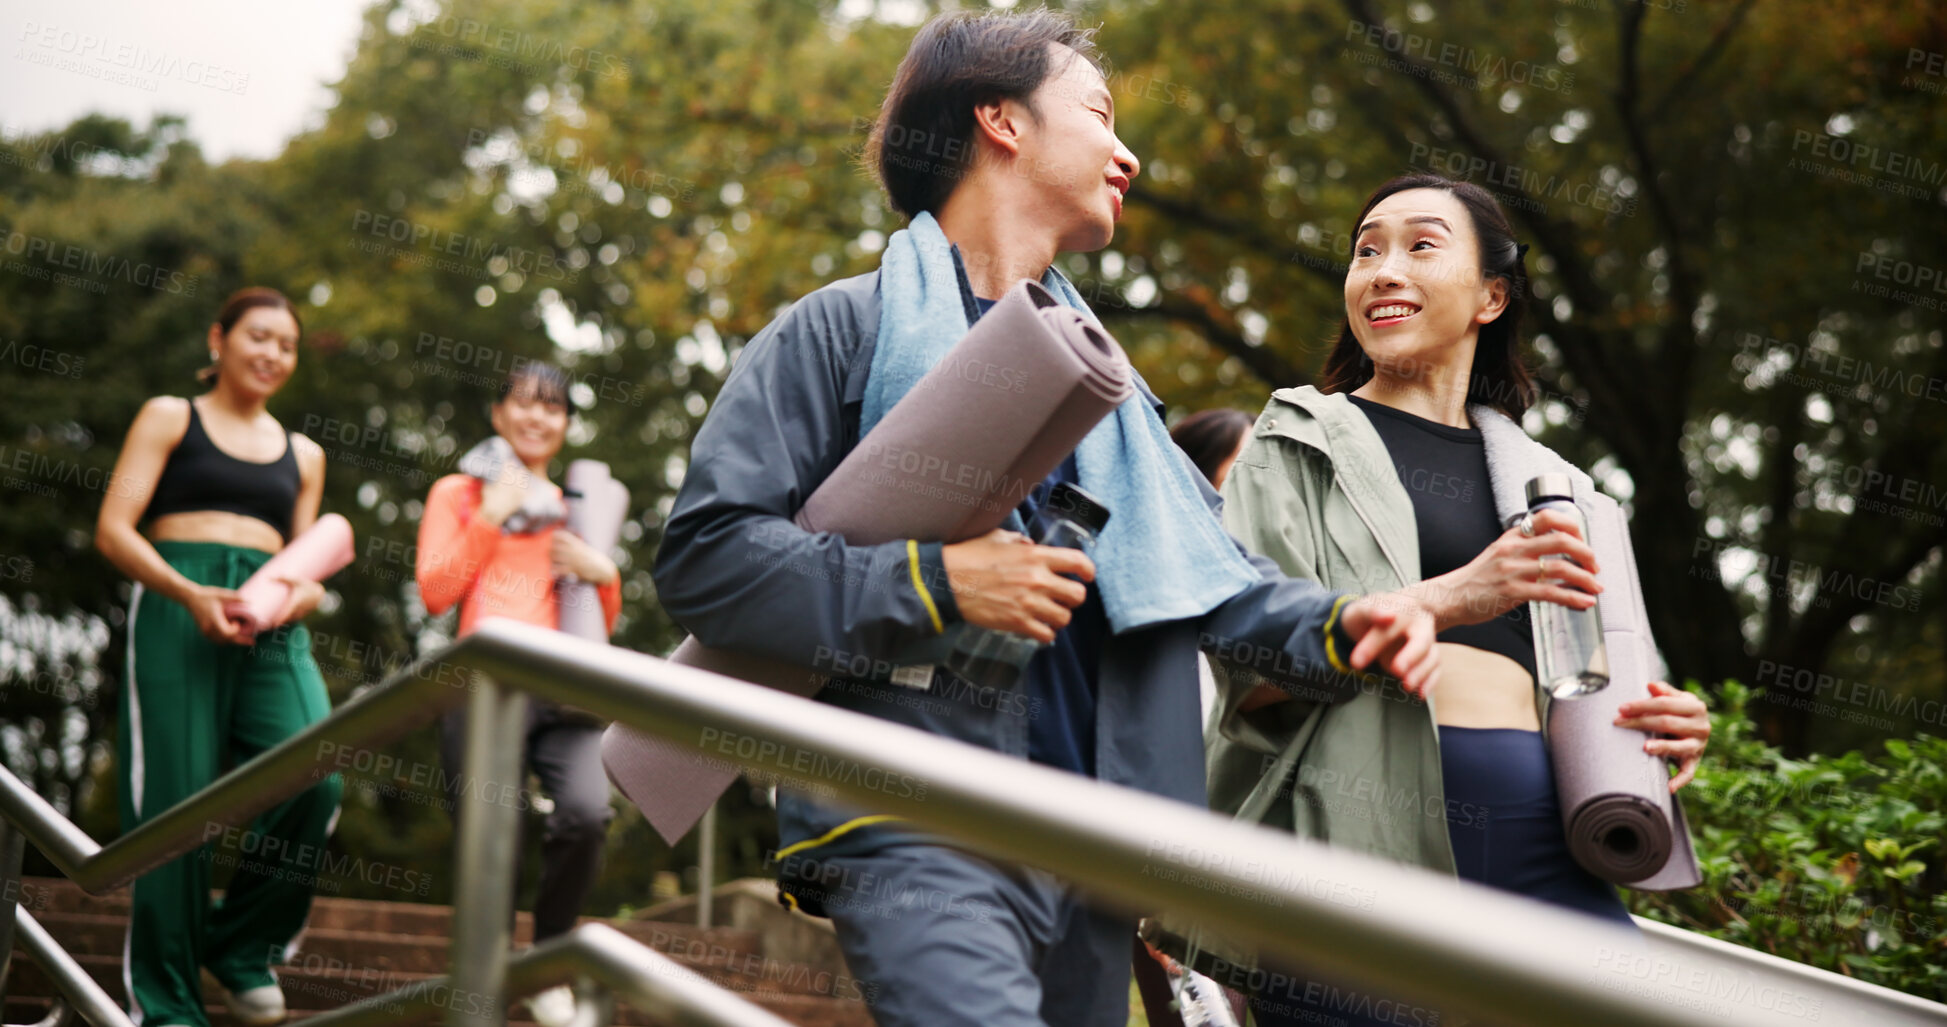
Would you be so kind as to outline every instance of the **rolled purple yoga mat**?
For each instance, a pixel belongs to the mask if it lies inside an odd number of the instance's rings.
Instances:
[[[1646,622],[1636,581],[1611,580],[1612,569],[1633,566],[1633,558],[1600,557],[1605,588],[1598,603],[1635,605],[1635,616],[1605,608],[1603,620],[1612,681],[1605,689],[1579,697],[1555,700],[1548,705],[1548,745],[1567,842],[1576,861],[1596,877],[1639,890],[1659,891],[1693,887],[1702,879],[1681,805],[1670,792],[1668,762],[1644,751],[1645,732],[1614,726],[1621,704],[1649,697],[1648,683],[1655,676],[1654,661],[1647,639],[1621,626]],[[1627,546],[1627,528],[1619,513],[1612,524],[1591,524],[1592,540],[1606,536]]]
[[[794,522],[809,531],[839,533],[849,544],[868,545],[906,538],[954,543],[997,528],[1022,499],[1067,457],[1091,429],[1134,392],[1133,373],[1115,341],[1078,311],[1062,305],[1036,282],[1015,285],[873,428],[795,513]],[[739,774],[737,768],[616,724],[603,735],[602,752],[610,778],[668,843],[680,840]],[[801,696],[815,695],[827,678],[813,669],[746,654],[709,649],[689,638],[669,659]]]
[[[629,493],[626,487],[612,478],[607,464],[592,460],[576,460],[570,464],[565,477],[564,490],[567,495],[565,527],[598,551],[607,552],[618,542],[621,527],[627,516]],[[557,581],[558,629],[576,637],[603,642],[609,639],[608,621],[596,586],[571,577]]]

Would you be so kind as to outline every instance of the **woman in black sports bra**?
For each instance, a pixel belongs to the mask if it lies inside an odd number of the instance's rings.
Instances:
[[[316,722],[329,712],[328,697],[301,621],[324,593],[315,582],[297,580],[275,627],[248,638],[224,610],[238,586],[318,517],[325,458],[316,443],[284,429],[265,406],[295,370],[300,327],[293,304],[277,291],[253,287],[229,297],[207,335],[212,364],[200,376],[212,386],[193,400],[164,395],[146,401],[129,431],[98,519],[96,545],[106,558],[136,582],[131,596],[118,754],[121,828],[130,830],[206,786],[221,774]],[[209,1027],[200,990],[200,972],[206,967],[225,990],[224,998],[239,1023],[264,1026],[284,1019],[285,1002],[270,968],[273,954],[285,952],[306,920],[341,786],[334,775],[260,816],[247,828],[214,833],[212,843],[136,880],[126,953],[130,1011],[139,1024]],[[235,867],[221,904],[209,902],[211,867]]]

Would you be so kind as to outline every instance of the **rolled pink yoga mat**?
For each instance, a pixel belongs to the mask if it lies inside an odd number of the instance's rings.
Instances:
[[[276,619],[293,591],[281,578],[292,578],[321,582],[351,563],[355,555],[353,530],[342,515],[326,514],[254,572],[238,590],[239,598],[226,606],[225,615],[238,623],[246,636],[252,636],[277,625]]]
[[[793,520],[806,531],[839,533],[849,544],[870,545],[904,538],[955,542],[991,531],[1072,452],[1089,430],[1135,392],[1128,359],[1110,336],[1032,281],[1015,286],[885,415],[806,501]],[[618,724],[606,731],[601,750],[610,778],[666,841],[674,845],[739,775],[736,768]],[[690,637],[669,659],[801,696],[815,695],[827,676],[811,669],[751,655],[708,649]],[[1014,372],[1005,376],[983,373],[996,368]]]

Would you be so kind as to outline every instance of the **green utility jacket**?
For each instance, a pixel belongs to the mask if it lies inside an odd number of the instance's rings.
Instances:
[[[1274,682],[1300,698],[1243,713],[1238,706],[1263,679],[1247,669],[1218,642],[1207,646],[1219,693],[1205,736],[1210,807],[1246,820],[1377,857],[1449,874],[1455,872],[1447,818],[1486,817],[1486,810],[1449,809],[1443,790],[1438,735],[1431,706],[1409,696],[1391,678],[1359,677],[1356,693],[1345,699],[1344,681],[1317,683],[1318,701],[1307,700],[1302,680]],[[1394,591],[1419,581],[1420,558],[1413,507],[1377,429],[1346,397],[1306,386],[1275,392],[1235,462],[1223,489],[1225,527],[1248,548],[1273,560],[1289,575],[1316,580],[1331,589],[1362,593]],[[1657,668],[1623,514],[1616,501],[1595,491],[1588,476],[1525,434],[1519,425],[1491,407],[1470,406],[1469,414],[1482,431],[1497,514],[1504,520],[1525,508],[1520,485],[1535,472],[1570,474],[1578,503],[1590,519],[1605,591],[1598,599],[1609,644],[1642,652],[1645,666]],[[1255,964],[1255,952],[1173,917],[1145,924],[1145,936],[1201,963],[1209,956],[1241,967]],[[1682,859],[1672,860],[1673,881],[1695,870],[1686,835]],[[1535,690],[1540,724],[1548,724],[1547,692]]]
[[[1241,713],[1237,708],[1259,682],[1220,658],[1212,661],[1218,680],[1218,705],[1206,741],[1211,808],[1310,838],[1430,869],[1453,872],[1436,728],[1430,705],[1407,695],[1393,679],[1365,678],[1354,696],[1335,702],[1296,699]],[[1327,395],[1306,387],[1277,391],[1260,416],[1223,489],[1226,528],[1248,548],[1273,560],[1287,573],[1354,593],[1390,592],[1418,582],[1420,559],[1412,503],[1375,428],[1343,395]]]

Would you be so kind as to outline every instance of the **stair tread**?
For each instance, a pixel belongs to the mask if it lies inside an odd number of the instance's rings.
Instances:
[[[276,968],[288,999],[324,998],[348,1003],[446,975],[446,970],[409,970],[372,966],[350,966],[332,960],[308,965],[301,961]],[[821,978],[829,988],[836,986],[838,979],[806,968],[762,967],[756,972],[733,968],[718,960],[697,961],[671,957],[673,962],[730,991],[747,996],[786,996],[827,999],[844,998],[817,991]],[[71,953],[71,958],[118,1000],[124,995],[120,954]],[[39,967],[32,954],[18,953],[15,968]],[[35,985],[42,983],[38,973],[21,978]],[[42,989],[36,988],[21,993],[24,997]]]
[[[445,974],[452,921],[452,907],[423,903],[321,896],[314,900],[313,917],[296,964],[278,968],[291,1003],[307,1007],[292,1010],[292,1021],[330,1011],[308,1007],[354,1001]],[[601,923],[627,934],[675,962],[751,1002],[806,1027],[873,1027],[867,1007],[856,997],[813,990],[821,979],[831,988],[834,979],[811,968],[774,962],[762,954],[762,936],[756,930],[727,927],[702,928],[680,922],[588,917],[582,923]],[[96,896],[61,878],[26,878],[20,902],[111,996],[121,997],[121,942],[129,916],[130,894],[127,887]],[[33,1021],[48,1006],[51,983],[32,957],[22,952],[5,1004],[6,1022]],[[614,1022],[622,1027],[662,1027],[662,1022],[621,1004]],[[213,1027],[239,1027],[222,1005],[206,1006]],[[517,915],[514,941],[523,945],[531,936],[532,914]],[[537,1027],[529,1021],[509,1020],[509,1027]]]
[[[704,941],[728,948],[755,948],[740,943],[758,941],[757,931],[725,926],[705,928],[687,924],[675,924],[619,918],[583,917],[579,923],[604,925],[636,938],[651,937]],[[370,941],[388,939],[446,943],[451,939],[445,932],[409,931],[313,925],[305,927],[305,940]],[[124,928],[128,919],[127,913],[31,911],[39,922],[58,938],[63,928]]]

